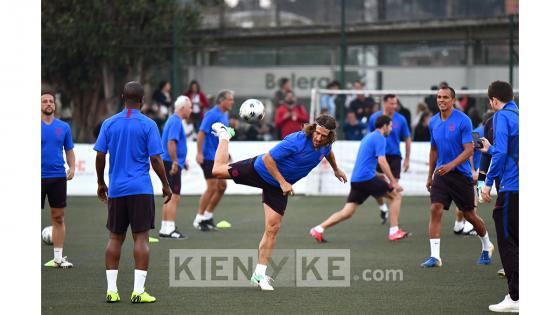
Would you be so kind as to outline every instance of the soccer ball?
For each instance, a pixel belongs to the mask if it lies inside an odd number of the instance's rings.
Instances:
[[[42,231],[42,239],[44,243],[48,245],[52,245],[52,226],[46,226]]]
[[[254,99],[246,99],[242,104],[240,108],[239,113],[240,118],[241,118],[247,122],[256,122],[263,119],[265,114],[264,111],[264,106],[260,100]]]

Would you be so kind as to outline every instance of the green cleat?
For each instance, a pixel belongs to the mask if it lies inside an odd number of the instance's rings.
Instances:
[[[152,296],[148,293],[145,290],[143,293],[139,294],[135,292],[132,293],[131,298],[131,302],[134,303],[152,303],[156,301],[156,298]]]
[[[118,293],[119,292],[107,291],[106,300],[107,303],[113,303],[120,302],[120,297]]]

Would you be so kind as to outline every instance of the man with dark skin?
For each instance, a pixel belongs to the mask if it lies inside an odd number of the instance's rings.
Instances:
[[[97,153],[96,164],[98,183],[97,195],[102,202],[108,205],[108,214],[107,227],[110,233],[105,255],[106,272],[108,285],[106,301],[111,303],[120,301],[116,284],[121,250],[129,224],[131,227],[134,243],[135,276],[134,289],[131,298],[131,303],[147,303],[156,302],[155,298],[146,292],[144,287],[149,261],[148,232],[154,228],[155,208],[153,190],[149,173],[150,163],[163,185],[162,191],[165,204],[170,200],[172,193],[165,174],[165,170],[161,155],[163,151],[156,122],[141,114],[140,109],[144,101],[144,90],[140,83],[133,81],[125,85],[122,97],[125,102],[125,109],[104,121],[94,149]],[[109,173],[110,185],[108,189],[104,179],[104,174],[107,152],[110,156],[110,164]]]

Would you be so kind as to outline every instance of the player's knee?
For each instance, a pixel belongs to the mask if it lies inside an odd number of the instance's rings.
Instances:
[[[434,215],[441,215],[443,212],[443,206],[440,204],[432,204],[431,209],[431,214]]]
[[[267,223],[265,230],[266,234],[270,236],[274,236],[279,232],[280,228],[280,222],[270,222],[272,223]]]
[[[219,181],[217,187],[218,192],[223,193],[224,193],[227,188],[227,182],[223,180],[221,181]]]
[[[64,212],[62,211],[52,211],[51,216],[52,222],[55,224],[63,224],[64,222]]]

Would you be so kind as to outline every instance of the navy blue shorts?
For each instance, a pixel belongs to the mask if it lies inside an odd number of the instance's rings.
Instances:
[[[402,157],[399,155],[386,155],[386,159],[389,165],[391,171],[393,175],[396,179],[400,179],[401,169],[401,165]],[[376,170],[377,172],[382,173],[383,173],[378,163]]]
[[[263,180],[254,168],[254,164],[256,157],[236,162],[229,165],[230,167],[228,171],[235,183],[263,189],[262,190],[262,202],[269,206],[273,210],[283,216],[287,206],[288,197],[284,195],[282,190],[278,187],[272,185]]]
[[[347,201],[349,203],[355,203],[360,205],[367,200],[369,196],[373,196],[375,198],[383,196],[389,192],[393,191],[393,187],[383,179],[377,176],[372,179],[367,181],[359,182],[351,182],[351,189]]]
[[[217,177],[213,176],[212,171],[214,163],[214,160],[203,160],[203,162],[201,165],[201,167],[203,171],[205,179],[217,179],[215,178]]]
[[[117,234],[125,234],[129,225],[130,225],[133,233],[139,233],[155,228],[155,208],[154,195],[150,194],[144,194],[140,195],[132,195],[108,199],[108,215],[106,227],[110,232]]]
[[[452,171],[442,176],[434,174],[430,196],[432,204],[437,203],[443,204],[445,210],[449,210],[452,200],[461,211],[472,211],[475,207],[475,195],[473,181],[472,177],[470,178],[457,171]]]
[[[48,197],[50,208],[65,208],[67,204],[66,202],[67,196],[67,180],[65,176],[60,178],[49,178],[41,179],[41,208],[44,209],[45,197]]]
[[[167,178],[173,194],[174,194],[180,195],[181,187],[181,173],[182,169],[181,166],[177,166],[179,167],[178,171],[175,175],[171,175],[170,173],[172,166],[172,162],[164,161],[163,160],[164,164]]]

